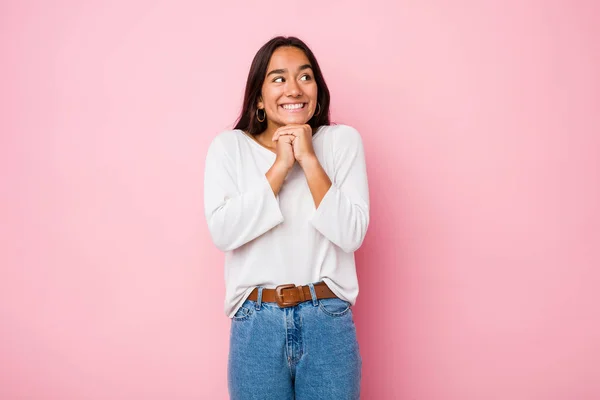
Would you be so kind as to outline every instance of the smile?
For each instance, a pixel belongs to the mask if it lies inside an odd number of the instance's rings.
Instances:
[[[304,108],[306,104],[307,103],[296,103],[294,104],[284,104],[280,106],[282,108],[287,111],[298,111]]]

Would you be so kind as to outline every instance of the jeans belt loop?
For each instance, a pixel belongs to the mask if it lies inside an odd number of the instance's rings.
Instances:
[[[261,286],[259,287],[258,288],[258,296],[257,301],[255,305],[255,309],[258,311],[260,310],[262,303],[262,297],[263,287]]]
[[[314,287],[314,284],[312,283],[308,283],[312,299],[313,306],[317,307],[316,306],[318,305],[318,301]]]

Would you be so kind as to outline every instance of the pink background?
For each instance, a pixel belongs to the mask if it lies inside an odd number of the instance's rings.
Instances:
[[[229,322],[223,312],[223,255],[211,244],[202,209],[203,163],[208,144],[218,132],[231,127],[239,111],[247,71],[255,51],[274,34],[299,35],[314,49],[332,92],[332,120],[354,126],[364,135],[372,202],[370,231],[357,256],[361,292],[354,312],[364,364],[363,399],[468,400],[591,400],[600,398],[600,116],[600,30],[596,25],[600,7],[594,1],[281,1],[162,2],[120,1],[4,1],[0,6],[0,145],[1,153],[0,399],[172,400],[225,399]]]

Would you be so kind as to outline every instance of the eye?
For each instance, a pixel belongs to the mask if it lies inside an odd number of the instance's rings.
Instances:
[[[282,83],[284,80],[284,78],[282,77],[277,77],[272,81],[275,83]]]
[[[313,78],[309,75],[303,75],[301,78],[301,80],[306,80],[304,81],[310,80]]]

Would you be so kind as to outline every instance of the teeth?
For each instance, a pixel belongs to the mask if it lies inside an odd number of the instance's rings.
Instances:
[[[299,103],[301,104],[287,104],[282,106],[283,108],[288,110],[299,109],[304,107],[304,103]]]

